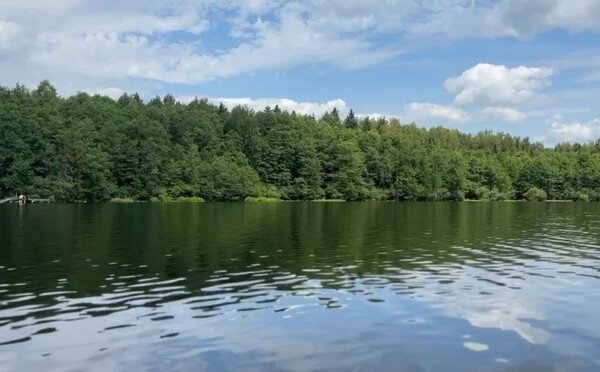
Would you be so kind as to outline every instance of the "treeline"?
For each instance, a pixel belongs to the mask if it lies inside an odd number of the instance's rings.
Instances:
[[[500,133],[484,132],[472,135],[438,127],[428,129],[401,124],[396,120],[357,118],[352,112],[344,119],[334,110],[320,118],[281,111],[278,107],[256,112],[243,107],[229,109],[198,99],[188,104],[179,103],[170,95],[143,103],[137,94],[124,95],[116,101],[107,97],[82,93],[66,98],[59,97],[51,84],[45,80],[32,92],[22,86],[0,89],[0,197],[22,192],[43,197],[53,195],[58,202],[98,202],[116,198],[131,198],[139,200],[166,200],[196,197],[218,201],[243,200],[248,197],[263,197],[290,200],[338,199],[353,200],[442,200],[485,199],[490,200],[531,199],[600,200],[600,141],[588,144],[562,144],[551,150],[529,140]]]

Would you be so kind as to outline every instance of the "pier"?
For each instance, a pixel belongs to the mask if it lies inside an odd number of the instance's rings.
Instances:
[[[25,198],[23,202],[22,201],[23,204],[30,203],[28,204],[47,203],[51,203],[55,202],[53,197],[49,198]],[[15,197],[10,197],[3,199],[0,200],[0,204],[9,203],[19,203],[20,201],[19,196],[13,196]]]

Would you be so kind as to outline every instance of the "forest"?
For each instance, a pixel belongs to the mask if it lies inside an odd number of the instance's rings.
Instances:
[[[20,193],[41,197],[52,197],[58,202],[101,202],[111,200],[165,201],[186,200],[227,201],[260,200],[379,200],[402,201],[473,200],[557,200],[600,201],[600,141],[584,144],[562,144],[549,148],[524,138],[489,131],[471,134],[441,127],[426,128],[383,118],[358,117],[351,111],[347,117],[341,117],[335,109],[319,118],[285,111],[275,107],[256,112],[244,107],[227,108],[199,98],[185,105],[169,95],[144,102],[137,94],[126,94],[115,100],[104,96],[81,93],[68,97],[60,97],[49,81],[43,81],[33,91],[18,84],[15,88],[0,87],[0,198]]]

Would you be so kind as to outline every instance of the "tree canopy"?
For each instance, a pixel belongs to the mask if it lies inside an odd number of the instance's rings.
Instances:
[[[218,201],[244,200],[247,196],[279,198],[286,200],[340,199],[349,200],[449,200],[564,199],[584,201],[600,199],[600,141],[586,144],[562,144],[552,148],[504,133],[485,132],[470,134],[440,127],[426,128],[387,119],[360,118],[352,112],[343,120],[336,109],[318,118],[269,108],[256,112],[244,107],[226,108],[199,98],[185,105],[169,95],[143,102],[137,94],[123,96],[116,100],[107,97],[82,93],[66,98],[60,97],[49,81],[42,81],[34,91],[19,85],[13,88],[0,88],[0,197],[20,192],[41,196],[54,196],[58,202],[99,202],[114,198],[131,198],[141,200],[194,197]]]

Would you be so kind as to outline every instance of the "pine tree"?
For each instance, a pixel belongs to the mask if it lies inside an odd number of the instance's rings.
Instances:
[[[358,126],[358,121],[352,109],[351,109],[349,113],[344,122],[345,127],[351,129],[356,129]]]

